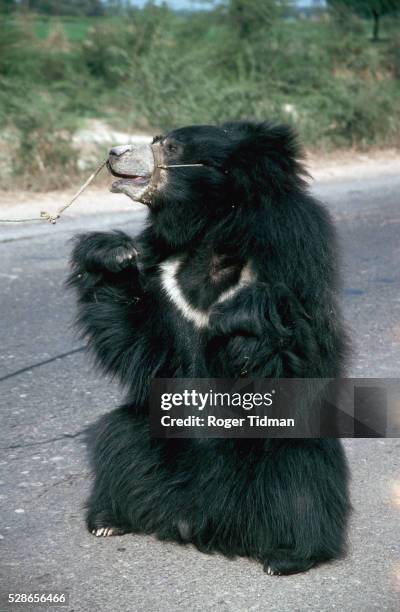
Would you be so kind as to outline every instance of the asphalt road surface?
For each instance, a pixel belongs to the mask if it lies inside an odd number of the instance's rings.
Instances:
[[[83,507],[90,483],[83,430],[100,416],[118,405],[123,395],[118,387],[96,372],[71,326],[74,310],[74,297],[63,290],[71,236],[79,229],[101,229],[119,227],[136,233],[141,221],[141,210],[99,214],[64,221],[53,228],[41,224],[0,228],[1,333],[0,390],[1,413],[0,450],[0,564],[2,601],[0,610],[33,609],[30,605],[11,608],[3,602],[9,592],[70,592],[68,611],[157,611],[280,612],[341,610],[359,612],[400,610],[400,439],[347,440],[345,444],[352,471],[352,501],[354,508],[350,531],[350,550],[346,559],[320,566],[304,574],[287,577],[268,577],[258,563],[245,559],[228,560],[218,555],[206,556],[189,546],[183,547],[140,535],[97,539],[85,532]],[[326,203],[336,220],[340,238],[344,282],[342,302],[354,346],[348,375],[363,377],[399,377],[400,364],[400,178],[389,177],[321,185],[314,190]]]

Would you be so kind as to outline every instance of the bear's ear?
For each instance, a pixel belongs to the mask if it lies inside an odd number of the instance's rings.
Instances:
[[[235,180],[236,187],[253,197],[262,190],[265,194],[273,195],[284,192],[296,185],[300,187],[303,183],[302,177],[307,175],[300,161],[302,154],[296,134],[290,126],[265,122],[242,121],[226,123],[222,127],[231,144],[231,151],[227,165],[227,171]]]

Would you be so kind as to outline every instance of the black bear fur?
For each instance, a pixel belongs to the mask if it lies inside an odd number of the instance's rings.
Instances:
[[[137,531],[184,543],[192,543],[204,552],[218,551],[228,556],[242,555],[260,560],[269,574],[284,574],[305,571],[315,564],[344,554],[349,510],[347,464],[339,439],[151,439],[149,433],[148,396],[152,377],[287,377],[334,378],[343,375],[346,341],[336,300],[337,284],[335,234],[327,211],[308,194],[296,138],[288,126],[244,121],[215,126],[189,126],[155,138],[166,164],[204,164],[200,167],[167,169],[148,202],[149,209],[146,228],[134,239],[120,231],[79,235],[76,240],[69,283],[78,291],[80,326],[102,369],[118,377],[128,390],[125,404],[100,419],[91,448],[95,483],[88,503],[87,524],[90,531],[101,536]],[[171,265],[185,303],[179,306],[164,287],[163,271]],[[251,271],[246,282],[224,300],[219,297],[238,283],[247,265]]]

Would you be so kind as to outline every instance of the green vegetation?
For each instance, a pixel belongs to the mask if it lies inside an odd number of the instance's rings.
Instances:
[[[19,185],[31,188],[48,188],[69,183],[76,172],[76,153],[71,146],[72,134],[88,118],[97,117],[124,131],[165,130],[187,123],[212,122],[243,117],[270,118],[294,124],[308,147],[317,148],[387,146],[398,146],[400,134],[400,47],[399,20],[394,15],[382,17],[380,45],[370,41],[369,22],[353,14],[345,19],[325,16],[318,20],[299,20],[291,17],[283,3],[272,0],[228,0],[214,10],[188,14],[176,14],[164,6],[149,5],[124,16],[74,17],[12,12],[2,16],[0,23],[0,171],[5,147]]]
[[[348,19],[348,12],[353,12],[362,17],[373,19],[373,32],[372,37],[375,42],[379,40],[380,21],[383,16],[393,14],[400,11],[400,0],[328,0],[329,4],[338,15],[343,19]]]

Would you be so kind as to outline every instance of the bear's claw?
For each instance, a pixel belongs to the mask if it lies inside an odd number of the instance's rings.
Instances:
[[[97,537],[102,537],[115,536],[122,535],[126,532],[120,528],[116,527],[102,527],[100,528],[96,528],[91,530],[91,533]]]

